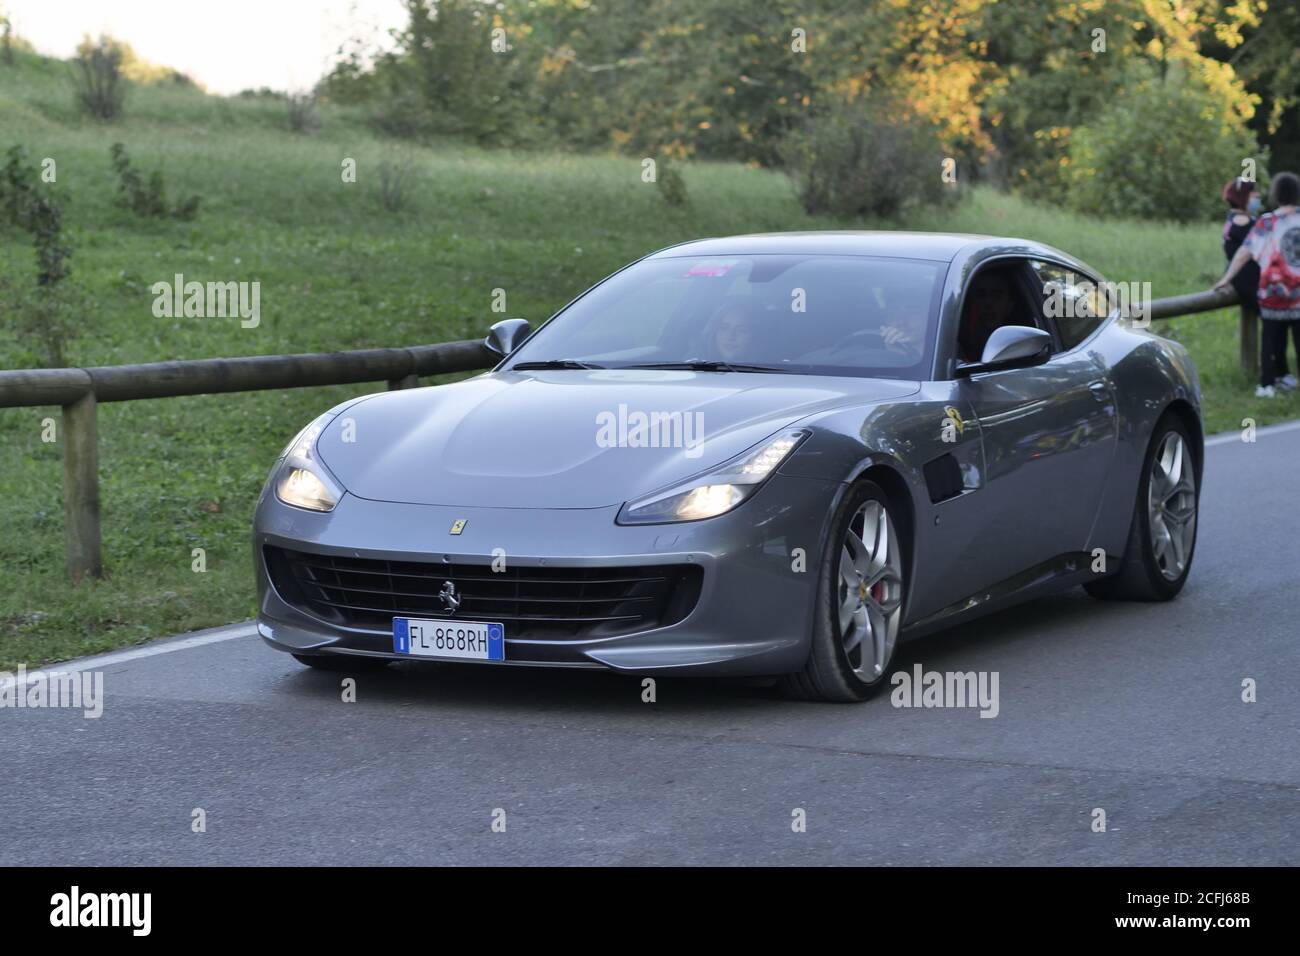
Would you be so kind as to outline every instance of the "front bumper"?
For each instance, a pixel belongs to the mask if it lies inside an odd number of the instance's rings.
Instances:
[[[808,655],[821,546],[837,483],[777,474],[749,501],[729,514],[699,522],[627,527],[614,524],[618,507],[591,509],[474,508],[377,502],[346,495],[332,513],[320,514],[286,506],[268,491],[263,493],[255,516],[253,542],[259,592],[258,632],[276,649],[299,653],[352,654],[410,660],[394,653],[391,629],[344,626],[324,620],[277,591],[267,567],[264,548],[270,546],[323,555],[380,560],[489,565],[500,554],[514,567],[585,568],[600,566],[699,565],[704,575],[695,607],[676,623],[606,638],[513,636],[506,625],[506,664],[605,668],[626,673],[716,676],[768,676],[801,670]],[[456,521],[465,521],[460,535],[449,533]]]

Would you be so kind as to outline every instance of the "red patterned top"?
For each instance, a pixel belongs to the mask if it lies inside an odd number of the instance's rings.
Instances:
[[[1300,319],[1300,212],[1294,211],[1281,216],[1273,213],[1265,213],[1259,217],[1243,244],[1260,267],[1260,278],[1257,295],[1262,318],[1283,320]]]

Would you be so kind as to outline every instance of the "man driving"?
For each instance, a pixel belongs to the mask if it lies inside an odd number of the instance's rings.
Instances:
[[[976,276],[968,292],[959,335],[959,343],[962,359],[968,362],[979,362],[990,336],[997,328],[1014,323],[1016,303],[1010,276],[1004,272],[987,270]]]

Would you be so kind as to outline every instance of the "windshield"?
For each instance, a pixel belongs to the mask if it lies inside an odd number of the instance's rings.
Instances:
[[[719,257],[673,257],[644,260],[607,279],[547,323],[510,358],[507,368],[544,363],[572,363],[572,367],[621,368],[699,363],[710,368],[913,379],[928,378],[939,298],[946,262],[876,257],[797,255],[744,255]]]

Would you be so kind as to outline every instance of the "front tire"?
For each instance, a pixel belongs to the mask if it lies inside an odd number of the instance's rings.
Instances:
[[[1199,477],[1187,428],[1176,417],[1166,416],[1156,428],[1144,460],[1130,532],[1119,571],[1112,576],[1084,584],[1090,596],[1104,600],[1168,601],[1180,592],[1190,571],[1195,547],[1199,501]]]
[[[782,678],[782,689],[791,696],[809,700],[856,702],[869,698],[884,686],[897,644],[902,615],[904,591],[904,565],[902,545],[887,497],[879,486],[864,479],[849,492],[837,510],[823,553],[817,591],[812,646],[804,670]]]

